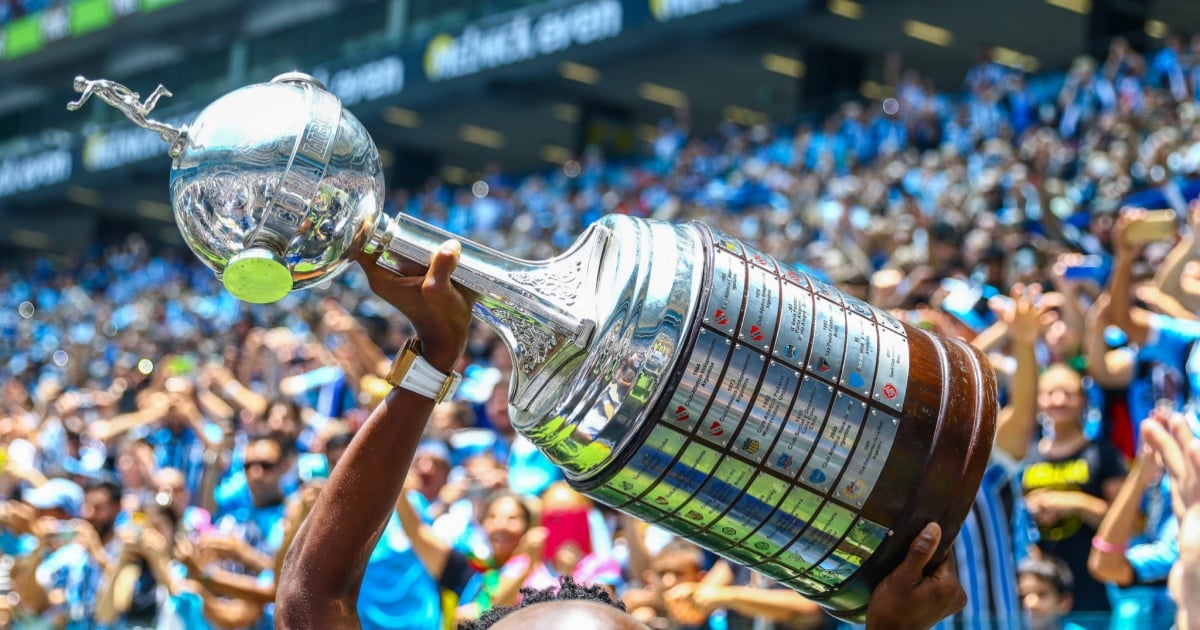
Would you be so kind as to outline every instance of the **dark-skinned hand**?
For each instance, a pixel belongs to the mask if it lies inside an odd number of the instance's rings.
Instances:
[[[963,609],[967,602],[967,597],[958,580],[953,554],[949,554],[928,576],[925,569],[938,548],[942,534],[940,525],[930,522],[912,542],[907,555],[900,565],[881,581],[874,590],[867,611],[866,627],[870,630],[887,630],[894,629],[913,630],[930,628],[942,619]]]
[[[366,273],[370,287],[375,294],[398,309],[409,319],[421,342],[421,355],[435,368],[448,372],[452,370],[465,347],[474,298],[472,293],[452,283],[449,277],[457,265],[461,251],[461,244],[455,240],[449,240],[433,253],[428,267],[407,263],[400,265],[400,275],[376,264],[374,256],[360,256],[358,261]]]

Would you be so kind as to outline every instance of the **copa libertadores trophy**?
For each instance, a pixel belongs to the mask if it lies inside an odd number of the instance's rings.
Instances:
[[[512,424],[561,468],[575,488],[601,502],[662,527],[791,587],[844,618],[862,618],[872,587],[900,561],[914,535],[931,519],[943,525],[943,553],[956,535],[972,503],[990,453],[997,411],[995,376],[982,355],[961,342],[931,335],[700,223],[677,224],[609,215],[590,227],[571,247],[550,261],[525,261],[465,240],[454,280],[479,294],[475,315],[498,331],[514,357],[510,394]],[[171,202],[184,240],[235,297],[263,304],[332,277],[347,267],[351,252],[379,253],[378,264],[394,270],[404,261],[427,262],[432,251],[454,235],[410,217],[383,215],[384,184],[378,151],[362,124],[321,84],[307,75],[291,73],[228,93],[207,107],[190,127],[175,129],[147,117],[159,97],[169,95],[161,86],[147,99],[112,81],[76,79],[77,109],[91,95],[102,99],[169,142]]]

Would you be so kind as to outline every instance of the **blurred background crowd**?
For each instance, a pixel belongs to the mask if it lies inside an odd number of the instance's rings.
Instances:
[[[1177,556],[1177,525],[1162,468],[1143,448],[1140,429],[1145,419],[1200,410],[1200,202],[1200,38],[1171,34],[1144,56],[1117,37],[1104,58],[1080,57],[1055,82],[1002,67],[984,50],[958,90],[939,92],[915,70],[896,73],[886,99],[848,101],[819,122],[693,127],[686,103],[661,122],[636,159],[612,159],[595,146],[556,169],[529,174],[491,168],[469,188],[432,178],[418,188],[391,190],[386,210],[410,214],[515,256],[542,260],[561,250],[602,214],[617,213],[674,221],[700,220],[895,314],[912,326],[966,339],[989,354],[1000,376],[1002,401],[1031,405],[1028,447],[1014,454],[1008,483],[1015,573],[1020,596],[1015,616],[992,619],[997,627],[1169,628],[1175,610],[1165,579]],[[33,257],[0,270],[0,620],[24,628],[271,628],[274,581],[288,544],[356,430],[389,387],[381,379],[410,330],[401,316],[371,294],[359,270],[270,306],[239,304],[185,249],[162,247],[133,234],[55,262]],[[582,497],[509,423],[506,410],[510,356],[493,332],[479,324],[460,367],[466,378],[455,400],[438,405],[409,474],[409,490],[371,557],[358,607],[365,628],[444,628],[518,599],[520,585],[544,587],[562,575],[606,586],[651,628],[821,628],[837,624],[797,594],[762,600],[770,585],[753,573]],[[445,566],[445,549],[458,549],[478,567],[470,580],[454,580]],[[1034,396],[1013,395],[1023,367],[1041,373]]]

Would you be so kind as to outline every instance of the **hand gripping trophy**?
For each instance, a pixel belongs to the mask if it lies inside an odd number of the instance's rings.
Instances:
[[[589,228],[570,248],[551,260],[526,262],[466,240],[454,280],[479,295],[474,314],[497,331],[515,358],[510,393],[512,425],[560,467],[575,489],[790,586],[843,618],[861,619],[873,586],[899,563],[916,533],[931,519],[943,526],[942,553],[951,545],[974,499],[991,449],[997,411],[995,376],[982,355],[960,341],[930,335],[701,223],[678,224],[608,215]],[[353,252],[380,253],[376,263],[395,271],[403,261],[423,262],[451,234],[408,216],[383,215],[384,185],[378,151],[363,125],[321,84],[307,75],[291,73],[226,94],[207,107],[189,128],[176,129],[147,118],[164,89],[160,86],[143,104],[138,94],[110,81],[77,79],[75,108],[93,94],[171,143],[170,197],[179,229],[190,248],[242,301],[266,303],[339,274]]]

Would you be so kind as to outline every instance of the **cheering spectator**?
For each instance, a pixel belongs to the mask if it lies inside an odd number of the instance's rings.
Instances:
[[[1161,467],[1150,449],[1143,444],[1121,489],[1097,530],[1087,566],[1094,578],[1108,585],[1109,600],[1113,605],[1112,628],[1168,627],[1175,615],[1175,606],[1166,589],[1166,580],[1171,567],[1178,559],[1177,538],[1178,526],[1169,508],[1169,494]],[[1165,417],[1172,413],[1169,407],[1157,412]]]
[[[1041,551],[1062,558],[1076,577],[1074,591],[1079,611],[1108,611],[1110,607],[1104,586],[1087,573],[1088,556],[1096,530],[1123,482],[1126,471],[1120,454],[1108,441],[1090,440],[1084,432],[1083,418],[1087,401],[1080,375],[1068,366],[1054,365],[1041,374],[1038,385],[1038,411],[1046,417],[1043,437],[1030,455],[1021,478],[1026,508],[1039,531],[1037,545]]]

